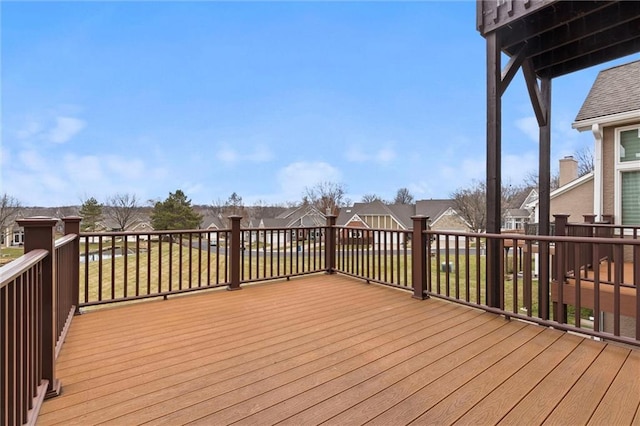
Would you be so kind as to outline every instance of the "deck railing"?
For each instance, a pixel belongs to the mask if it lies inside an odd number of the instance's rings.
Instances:
[[[336,271],[349,275],[364,279],[368,282],[372,282],[405,289],[412,290],[411,273],[411,231],[399,230],[354,228],[344,227],[338,227],[336,230],[337,234]]]
[[[41,358],[43,329],[42,310],[42,262],[50,254],[45,250],[33,250],[2,268],[2,277],[0,283],[0,327],[3,337],[0,343],[0,424],[7,425],[21,424],[33,422],[33,418],[46,393],[48,381],[43,379]]]
[[[273,228],[240,229],[240,217],[232,217],[230,229],[212,230],[184,230],[135,233],[118,232],[82,233],[80,239],[81,254],[80,277],[80,307],[155,297],[162,297],[187,292],[225,287],[233,290],[239,288],[240,284],[275,279],[289,278],[294,276],[325,271],[325,239],[327,227]]]
[[[428,256],[432,260],[426,262],[427,274],[426,294],[430,297],[438,297],[505,315],[587,335],[636,345],[640,345],[640,304],[638,296],[638,282],[640,278],[640,240],[587,237],[556,236],[552,237],[523,235],[450,233],[426,231],[434,242],[427,247]],[[487,255],[484,248],[492,241],[497,241],[501,254],[499,261],[503,272],[494,284],[486,281]],[[550,253],[551,280],[540,280],[538,274],[543,259],[540,253]],[[498,307],[490,307],[486,297],[491,285],[498,286],[500,298]],[[588,248],[593,255],[592,262],[575,271],[572,266],[580,263],[583,250]],[[625,270],[625,261],[630,262]]]
[[[240,217],[231,217],[230,229],[177,231],[79,233],[79,218],[64,218],[67,236],[55,241],[53,231],[56,219],[27,219],[19,222],[25,229],[25,256],[1,268],[0,314],[0,404],[3,424],[19,424],[32,421],[43,398],[57,395],[61,389],[55,374],[55,359],[74,314],[93,305],[172,295],[193,291],[225,287],[230,290],[240,289],[242,284],[320,272],[345,274],[412,292],[417,299],[436,297],[516,318],[596,337],[640,346],[638,282],[640,278],[640,240],[623,228],[612,238],[601,237],[599,229],[583,227],[583,236],[567,235],[570,227],[562,217],[556,217],[556,236],[485,234],[428,230],[428,217],[413,217],[413,231],[336,227],[335,216],[330,216],[325,226],[293,228],[240,228]],[[490,253],[498,253],[503,272],[493,283],[486,279]],[[543,261],[551,265],[552,276],[545,280],[537,275]],[[499,295],[498,303],[488,303],[487,294]],[[498,247],[498,251],[486,250],[487,245]],[[625,262],[630,262],[632,269],[625,269]]]
[[[46,218],[22,219],[17,223],[25,229],[25,254],[18,259],[0,268],[0,330],[2,337],[0,341],[0,425],[34,424],[43,399],[59,395],[60,385],[55,373],[55,360],[77,305],[78,226],[80,218],[64,218],[66,237],[56,241],[54,231],[57,220]]]

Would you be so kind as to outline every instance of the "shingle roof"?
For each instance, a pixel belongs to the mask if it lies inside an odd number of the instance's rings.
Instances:
[[[640,110],[640,60],[600,71],[592,87],[575,120],[577,122],[636,110]]]
[[[420,215],[427,216],[433,221],[437,220],[438,218],[450,208],[453,208],[454,204],[453,199],[431,199],[427,200],[421,200],[417,201],[416,206],[416,215]]]

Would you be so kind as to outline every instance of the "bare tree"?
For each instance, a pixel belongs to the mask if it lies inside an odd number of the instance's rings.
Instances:
[[[471,185],[463,188],[459,188],[450,195],[453,200],[454,207],[457,212],[470,226],[473,232],[483,232],[486,228],[486,184],[482,181],[473,181]]]
[[[414,200],[413,196],[407,188],[400,188],[397,192],[395,197],[393,201],[394,204],[412,204]]]
[[[578,176],[580,177],[585,175],[595,170],[594,161],[594,156],[592,151],[590,147],[585,147],[577,151],[574,155],[574,157],[578,163]]]
[[[20,213],[23,207],[22,206],[18,199],[6,193],[4,193],[0,199],[0,233],[3,233],[5,228],[14,220],[15,220]]]
[[[314,186],[306,188],[302,204],[309,204],[313,205],[323,213],[338,214],[339,208],[345,206],[347,201],[345,198],[346,187],[342,184],[331,182],[320,182]]]
[[[539,177],[537,173],[531,171],[525,175],[523,182],[523,186],[531,188],[539,188]],[[556,190],[559,186],[559,173],[554,173],[550,175],[550,190]]]
[[[473,232],[484,232],[486,228],[486,211],[487,207],[486,196],[486,185],[484,181],[479,181],[473,180],[470,186],[457,189],[450,195],[454,202],[454,207],[460,216],[468,222]],[[508,208],[520,208],[513,205],[514,201],[521,197],[522,193],[527,189],[523,186],[517,186],[506,184],[501,189],[501,215],[504,216]]]
[[[365,194],[364,196],[363,194],[362,201],[364,203],[370,203],[376,201],[383,201],[381,197],[375,194]]]
[[[105,208],[105,215],[116,223],[119,229],[123,231],[134,221],[139,218],[140,212],[140,207],[139,202],[135,194],[123,193],[118,193],[107,198],[104,206]]]

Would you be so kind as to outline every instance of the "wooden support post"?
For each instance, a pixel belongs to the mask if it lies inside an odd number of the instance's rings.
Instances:
[[[327,224],[325,240],[325,266],[327,274],[334,274],[336,269],[336,234],[337,236],[336,224],[337,216],[333,215],[327,215],[326,218]]]
[[[80,250],[80,223],[82,218],[78,216],[70,216],[63,218],[65,235],[75,234],[76,237],[73,243],[73,253],[77,253],[72,258],[71,262],[72,264],[68,266],[72,272],[70,276],[72,280],[72,295],[75,315],[80,315],[79,304],[79,276],[80,264],[79,260]]]
[[[594,224],[595,222],[596,215],[594,214],[585,214],[587,215],[583,215],[584,221],[584,223],[590,224]]]
[[[232,291],[241,289],[240,284],[240,273],[242,252],[241,241],[241,221],[242,217],[238,215],[233,215],[228,217],[231,223],[231,245],[227,247],[229,259],[230,275],[230,282],[226,289]]]
[[[603,214],[602,217],[602,222],[606,224],[614,224],[614,215],[610,214]]]
[[[18,225],[24,228],[24,252],[27,253],[33,250],[40,249],[48,250],[49,254],[42,262],[42,296],[41,304],[42,312],[41,319],[42,340],[41,344],[42,354],[42,379],[49,381],[45,398],[50,398],[60,395],[61,385],[56,376],[55,370],[56,326],[57,322],[56,313],[56,284],[55,279],[56,275],[55,266],[55,226],[58,220],[46,217],[33,217],[25,219],[17,220]]]
[[[545,115],[544,120],[539,122],[539,235],[548,236],[550,234],[550,165],[551,125],[551,80],[547,78],[541,79],[540,94],[540,109],[542,109]],[[540,244],[539,257],[540,255],[538,295],[540,301],[549,300],[549,286],[550,268],[549,259],[550,253],[548,244]],[[548,304],[542,302],[540,311],[542,319],[549,319]]]
[[[428,260],[426,254],[426,246],[428,239],[424,232],[426,231],[429,218],[428,216],[419,216],[412,216],[413,223],[411,260],[412,258],[412,270],[413,298],[423,300],[429,297],[426,293],[427,277],[427,264]]]
[[[500,233],[501,223],[501,95],[502,89],[501,66],[501,53],[499,37],[495,31],[486,35],[487,51],[487,166],[486,186],[487,196],[487,233],[494,234]],[[501,250],[498,239],[487,238],[487,265],[486,284],[487,304],[492,307],[500,307],[500,282],[502,275],[500,264]]]
[[[574,261],[566,257],[572,252],[567,249],[567,243],[556,242],[555,247],[553,274],[553,279],[557,287],[557,299],[553,303],[554,320],[561,323],[567,323],[567,313],[566,304],[564,304],[564,285],[568,261]],[[569,215],[563,214],[554,214],[556,231],[556,236],[566,236],[568,219]]]

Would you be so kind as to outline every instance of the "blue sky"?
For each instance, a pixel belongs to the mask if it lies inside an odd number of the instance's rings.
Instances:
[[[197,204],[209,204],[238,192],[246,204],[298,202],[306,188],[326,180],[344,185],[352,202],[371,192],[389,200],[399,188],[408,187],[416,199],[449,197],[453,190],[485,177],[485,43],[475,28],[475,2],[83,2],[5,2],[0,3],[2,108],[1,191],[15,196],[25,205],[53,206],[75,204],[92,195],[100,201],[116,193],[132,193],[142,200],[161,199],[180,188]],[[503,180],[516,184],[537,167],[537,126],[521,75],[517,76],[503,97]],[[599,70],[640,58],[637,54],[553,80],[552,168],[558,159],[592,144],[592,136],[571,129],[571,125]]]

